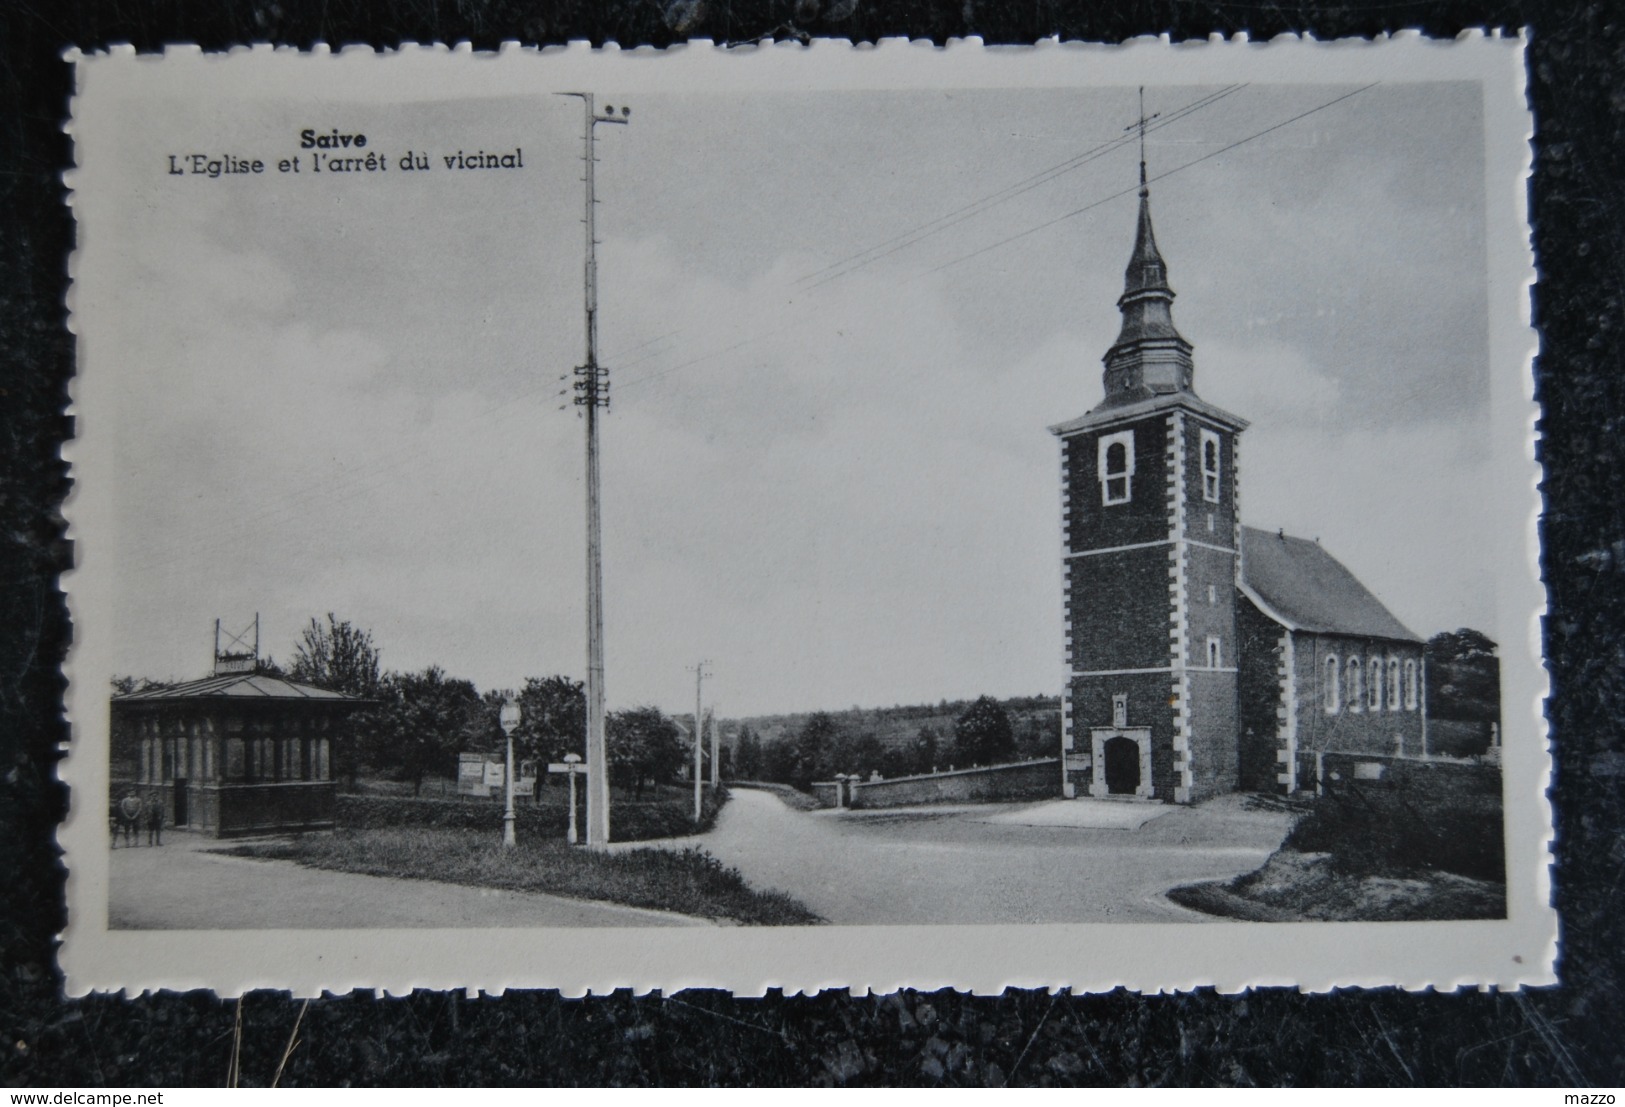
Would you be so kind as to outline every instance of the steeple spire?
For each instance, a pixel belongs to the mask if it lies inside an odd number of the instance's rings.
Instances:
[[[1192,390],[1193,364],[1190,344],[1177,332],[1170,313],[1174,293],[1168,284],[1167,268],[1156,243],[1150,210],[1144,145],[1146,126],[1157,115],[1145,115],[1142,88],[1140,117],[1129,129],[1139,129],[1141,152],[1139,167],[1139,211],[1135,242],[1125,274],[1125,291],[1117,302],[1124,319],[1117,339],[1104,357],[1106,405],[1132,402],[1161,394]]]

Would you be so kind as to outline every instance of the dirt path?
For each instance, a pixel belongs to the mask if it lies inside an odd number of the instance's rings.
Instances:
[[[704,926],[710,921],[676,914],[557,896],[309,869],[288,861],[268,861],[226,856],[205,848],[219,843],[172,831],[162,848],[122,848],[111,851],[109,883],[109,925],[116,929],[267,929],[601,927]]]

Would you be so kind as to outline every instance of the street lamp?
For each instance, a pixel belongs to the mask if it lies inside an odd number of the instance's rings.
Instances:
[[[577,771],[574,767],[582,761],[581,755],[571,752],[564,755],[563,761],[571,767],[567,773],[569,780],[569,817],[567,835],[567,842],[572,845],[576,844],[578,840],[576,809],[576,779]]]
[[[518,703],[511,698],[504,701],[500,710],[499,721],[506,738],[506,755],[504,784],[505,794],[505,805],[503,821],[503,847],[512,847],[516,845],[515,827],[513,733],[521,721],[521,711]]]

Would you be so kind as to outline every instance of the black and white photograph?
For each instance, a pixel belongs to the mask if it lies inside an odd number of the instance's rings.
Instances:
[[[1512,985],[1551,980],[1556,928],[1547,895],[1548,804],[1528,295],[1527,121],[1518,41],[1472,35],[1446,47],[1403,38],[1347,50],[1307,42],[1013,51],[824,43],[796,52],[446,52],[81,56],[73,122],[75,409],[70,716],[70,986],[345,987],[887,986]]]

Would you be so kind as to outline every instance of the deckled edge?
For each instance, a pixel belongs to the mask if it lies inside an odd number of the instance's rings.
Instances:
[[[1534,394],[1533,362],[1538,350],[1538,334],[1532,327],[1531,296],[1536,281],[1527,192],[1532,172],[1533,121],[1527,94],[1527,28],[1509,40],[1517,44],[1516,79],[1506,91],[1492,86],[1492,75],[1480,74],[1488,93],[1512,92],[1527,122],[1516,167],[1515,215],[1521,224],[1518,316],[1526,446],[1523,457],[1526,485],[1533,493],[1524,553],[1532,585],[1540,592],[1530,616],[1526,641],[1539,688],[1528,704],[1541,733],[1544,762],[1538,780],[1532,780],[1545,821],[1538,848],[1535,891],[1543,906],[1542,920],[1549,935],[1544,958],[1492,982],[1475,973],[1425,981],[1373,977],[1367,974],[1324,975],[1312,982],[1271,977],[1267,972],[1247,972],[1245,980],[1224,980],[1215,972],[1174,982],[1124,979],[1149,975],[1143,972],[1123,973],[1112,982],[1041,977],[1018,971],[966,986],[938,973],[899,974],[855,982],[836,972],[803,969],[791,974],[774,970],[743,986],[698,969],[653,971],[646,966],[628,971],[623,978],[602,984],[525,979],[483,984],[453,979],[443,971],[408,970],[399,982],[380,984],[361,981],[326,983],[247,967],[232,984],[212,986],[222,997],[262,988],[290,990],[297,996],[370,992],[376,995],[404,995],[422,987],[464,991],[469,995],[499,995],[509,988],[558,988],[565,996],[601,995],[629,989],[635,994],[671,994],[689,988],[728,988],[740,997],[758,997],[775,990],[790,995],[843,991],[854,995],[885,994],[903,988],[952,989],[970,994],[997,994],[1008,988],[1043,989],[1053,993],[1110,991],[1118,988],[1143,994],[1174,994],[1212,987],[1225,995],[1262,987],[1292,987],[1315,994],[1348,987],[1393,986],[1410,991],[1509,988],[1555,984],[1559,921],[1551,905],[1554,829],[1549,795],[1553,764],[1552,741],[1545,710],[1552,686],[1541,648],[1541,627],[1548,608],[1541,572],[1539,522],[1544,510],[1543,471],[1537,454],[1539,409]],[[564,46],[530,47],[508,39],[495,50],[475,50],[467,40],[452,45],[405,42],[392,49],[350,44],[337,50],[322,42],[305,49],[258,43],[205,52],[195,44],[172,44],[160,52],[139,54],[126,43],[87,53],[72,47],[61,55],[75,70],[75,89],[63,129],[72,141],[75,159],[63,175],[65,202],[75,217],[75,244],[68,260],[69,284],[65,298],[69,333],[74,336],[76,370],[69,382],[68,415],[73,419],[74,437],[62,446],[61,455],[73,479],[62,507],[75,565],[58,578],[74,626],[84,626],[75,585],[83,570],[85,549],[76,516],[84,498],[76,466],[86,432],[81,407],[79,370],[85,340],[76,296],[83,238],[76,208],[76,182],[81,174],[79,120],[87,63],[107,58],[136,58],[152,64],[165,59],[217,61],[270,54],[307,58],[339,56],[414,57],[466,56],[491,61],[522,55],[559,59],[622,54],[630,61],[708,56],[742,59],[773,57],[777,61],[816,55],[822,63],[841,45],[855,64],[867,64],[869,55],[886,50],[888,60],[904,50],[934,54],[979,49],[986,56],[1009,54],[1088,53],[1099,59],[1157,48],[1192,58],[1191,50],[1219,46],[1264,48],[1244,32],[1173,41],[1169,35],[1137,36],[1119,43],[1064,41],[1052,37],[1027,46],[986,46],[980,38],[950,39],[944,46],[923,39],[883,38],[872,44],[825,38],[806,43],[790,40],[731,44],[702,39],[663,48],[601,46],[575,40]],[[85,935],[72,916],[85,873],[74,866],[73,842],[85,805],[74,802],[79,794],[96,795],[96,785],[106,788],[107,768],[86,760],[93,754],[105,762],[105,749],[77,751],[70,741],[67,756],[58,765],[58,777],[68,789],[68,816],[55,833],[67,873],[68,923],[58,955],[70,995],[122,990],[129,994],[176,988],[210,988],[208,981],[179,979],[106,981],[86,980],[72,962],[76,945],[94,936],[107,937],[106,927]],[[1451,39],[1429,39],[1414,29],[1365,38],[1322,40],[1306,34],[1284,34],[1268,40],[1268,45],[1295,44],[1338,50],[1406,43],[1436,50],[1472,42],[1509,41],[1499,30],[1467,29]],[[1385,937],[1397,938],[1405,928],[1440,924],[1314,924],[1268,924],[1261,933],[1278,936],[1304,925],[1323,935],[1351,927],[1381,926]],[[64,666],[68,723],[73,728],[75,699],[85,695],[95,705],[96,690],[80,688],[73,678],[82,636],[75,634]],[[926,928],[945,938],[945,932],[986,930],[978,927],[899,928],[811,928],[811,933],[884,936]],[[1486,112],[1485,158],[1488,196],[1507,183],[1494,162],[1490,112]],[[1492,364],[1498,345],[1494,325],[1496,293],[1513,277],[1510,272],[1489,280]],[[311,932],[307,934],[361,934],[374,943],[392,934],[405,941],[423,938],[427,931]],[[1488,253],[1513,232],[1495,226],[1492,198],[1486,204]],[[786,937],[792,945],[807,928],[762,929],[731,933]],[[556,932],[456,931],[457,941],[466,942],[477,935],[547,934]],[[1043,925],[1020,928],[1030,936],[1078,927]],[[1261,926],[1257,924],[1201,924],[1202,932]],[[1156,931],[1175,939],[1181,924],[1165,924]],[[186,939],[186,932],[151,932],[162,938]],[[220,932],[250,938],[275,932]],[[96,815],[86,829],[92,834],[103,821]],[[587,935],[610,935],[611,931],[585,931]],[[344,972],[334,963],[327,974]]]

